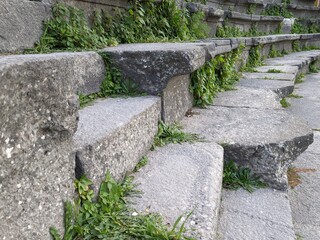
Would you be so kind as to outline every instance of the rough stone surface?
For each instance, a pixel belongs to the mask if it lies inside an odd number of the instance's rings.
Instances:
[[[179,122],[185,116],[186,112],[192,108],[193,104],[193,98],[192,94],[189,89],[190,85],[190,75],[184,75],[182,76],[178,76],[171,79],[168,83],[167,87],[164,89],[161,97],[162,101],[162,109],[161,113],[163,122],[169,123]]]
[[[125,78],[130,79],[139,85],[140,89],[150,94],[157,95],[165,88],[168,82],[172,77],[176,76],[189,74],[199,68],[205,63],[206,52],[205,48],[194,43],[151,43],[149,44],[134,44],[120,45],[116,47],[105,48],[103,51],[109,55],[113,63],[122,73]]]
[[[247,73],[247,72],[242,74],[243,76],[243,78],[250,79],[257,79],[274,80],[279,80],[294,81],[296,74],[288,73],[252,73]]]
[[[0,106],[1,110],[0,117],[0,188],[1,192],[0,201],[0,233],[1,239],[50,239],[49,227],[55,226],[62,232],[63,228],[64,202],[72,197],[74,192],[73,183],[75,162],[74,157],[71,153],[73,148],[72,137],[76,129],[77,122],[78,98],[74,93],[74,78],[73,59],[64,57],[64,55],[44,55],[31,58],[31,56],[0,57]]]
[[[297,66],[283,65],[281,66],[264,66],[256,67],[255,69],[257,72],[266,73],[270,70],[276,69],[274,70],[279,70],[284,73],[288,73],[297,74],[299,72],[299,68]]]
[[[42,33],[42,22],[49,18],[51,14],[51,10],[50,5],[47,5],[40,2],[27,1],[15,0],[0,0],[0,17],[1,15],[0,24],[0,53],[12,52],[16,52],[22,50],[26,48],[32,48],[35,42],[39,40]]]
[[[276,58],[270,58],[272,59],[267,59],[263,62],[267,65],[280,66],[286,65],[297,66],[298,66],[300,70],[303,66],[304,66],[310,63],[310,59],[300,59]]]
[[[96,192],[107,171],[109,171],[117,180],[122,179],[127,172],[132,170],[140,159],[150,148],[153,142],[153,139],[158,129],[158,122],[160,118],[160,99],[157,97],[137,97],[133,98],[114,98],[98,101],[92,106],[90,106],[80,111],[80,117],[77,131],[74,137],[77,165],[76,171],[78,177],[83,173],[95,183],[94,188]]]
[[[197,114],[183,120],[183,125],[186,131],[198,133],[207,139],[223,145],[225,152],[224,156],[226,160],[234,160],[239,164],[250,168],[267,182],[271,187],[279,189],[285,189],[287,185],[286,171],[290,163],[305,150],[313,142],[313,133],[304,121],[289,114],[282,110],[259,109],[247,108],[237,108],[219,107],[215,106],[204,109],[198,109],[194,110]]]
[[[6,68],[9,68],[13,70],[22,64],[28,66],[29,68],[33,65],[38,66],[40,72],[43,71],[53,71],[53,76],[56,74],[61,74],[65,71],[71,75],[66,75],[66,79],[68,77],[68,81],[72,81],[72,88],[75,93],[79,93],[88,94],[97,92],[100,90],[100,86],[105,77],[105,68],[104,63],[102,59],[97,53],[91,52],[85,52],[81,53],[62,53],[31,55],[12,55],[4,56],[0,57],[0,65],[6,64]],[[57,62],[60,61],[65,64],[55,65],[49,65],[53,62]],[[49,78],[49,75],[44,77]]]
[[[269,90],[256,89],[244,88],[240,87],[235,90],[219,93],[215,99],[213,105],[217,106],[234,107],[241,107],[269,109],[280,109],[281,107],[278,97],[275,93]]]
[[[283,98],[287,96],[293,92],[294,88],[294,82],[289,81],[275,80],[252,79],[251,79],[241,79],[236,85],[236,86],[248,88],[259,89],[266,89],[271,90],[275,92],[279,98]]]
[[[288,110],[293,113],[307,120],[308,124],[314,129],[320,129],[320,96],[319,92],[320,86],[320,73],[314,74],[306,75],[305,80],[302,84],[295,85],[295,94],[303,96],[303,98],[290,98],[289,100],[292,105]]]
[[[257,240],[268,240],[272,239],[277,240],[295,240],[296,238],[293,227],[290,205],[287,192],[282,192],[269,189],[261,189],[250,193],[243,190],[233,191],[223,190],[219,222],[219,240]]]
[[[160,213],[164,217],[166,221],[172,225],[181,214],[193,212],[190,218],[187,222],[187,228],[195,229],[195,234],[196,239],[201,239],[210,240],[215,238],[220,203],[223,165],[223,151],[222,147],[214,143],[206,142],[191,144],[188,143],[176,145],[171,144],[165,147],[156,149],[148,154],[149,163],[135,174],[135,183],[139,184],[137,188],[143,192],[142,197],[133,199],[134,206],[138,211],[143,213],[152,212]]]

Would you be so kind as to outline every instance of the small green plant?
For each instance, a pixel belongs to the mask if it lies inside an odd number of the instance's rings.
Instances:
[[[146,166],[148,162],[148,158],[145,156],[143,156],[135,167],[134,170],[134,172],[136,172],[142,168],[142,167]]]
[[[270,69],[266,72],[269,73],[282,73],[284,72],[278,69]]]
[[[244,47],[242,46],[237,49],[229,53],[219,55],[212,59],[208,62],[201,68],[191,74],[191,84],[190,89],[194,97],[194,106],[206,107],[208,105],[212,104],[214,98],[218,92],[228,90],[232,90],[234,83],[240,79],[240,75],[236,68],[236,63],[240,56]]]
[[[290,94],[286,97],[291,98],[296,98],[297,99],[302,98],[304,97],[293,93]]]
[[[312,73],[318,73],[320,70],[320,68],[315,65],[315,63],[311,63],[309,66],[309,72]]]
[[[268,57],[270,58],[281,57],[283,56],[281,52],[276,50],[275,49],[273,45],[271,45]]]
[[[241,30],[240,28],[236,26],[230,25],[228,20],[224,20],[226,21],[222,24],[224,25],[219,25],[217,26],[216,37],[220,38],[239,37],[249,37],[266,35],[268,34],[264,32],[259,32],[257,28],[257,25],[253,23],[248,31]]]
[[[292,18],[293,16],[293,15],[287,8],[287,4],[286,2],[282,2],[282,4],[268,4],[264,11],[263,10],[262,15],[275,16],[281,16],[285,18]]]
[[[246,14],[251,14],[251,15],[255,13],[256,9],[256,4],[250,4],[248,7],[246,12],[248,13]]]
[[[296,40],[292,42],[292,48],[293,52],[297,52],[301,51],[300,41],[298,40]]]
[[[263,59],[261,55],[261,50],[262,46],[260,45],[253,47],[249,50],[249,56],[246,64],[242,69],[242,71],[245,71],[250,72],[250,70],[255,68],[256,67],[263,65]]]
[[[224,163],[223,178],[223,187],[227,189],[236,190],[240,188],[242,188],[252,193],[255,189],[260,188],[266,187],[266,184],[261,181],[258,177],[251,173],[251,169],[243,167],[239,167],[234,161],[228,161]]]
[[[303,83],[305,81],[303,80],[305,76],[303,73],[299,73],[296,78],[294,83],[297,84]]]
[[[183,132],[181,126],[177,124],[168,125],[160,121],[159,123],[158,132],[154,139],[154,141],[152,149],[156,147],[161,147],[171,143],[180,144],[186,142],[193,142],[202,141],[202,137],[201,139],[198,134],[188,133]]]
[[[287,108],[291,106],[291,104],[285,99],[287,98],[282,98],[280,101],[280,103],[283,108]]]
[[[191,240],[191,238],[185,236],[185,221],[187,220],[182,221],[183,215],[179,217],[172,227],[170,228],[165,224],[160,216],[156,214],[133,214],[134,210],[128,207],[126,196],[136,193],[132,182],[132,178],[127,178],[122,184],[118,183],[107,173],[105,180],[102,182],[97,200],[93,200],[93,192],[89,186],[93,183],[84,176],[75,182],[75,186],[79,196],[76,200],[74,204],[67,202],[65,209],[65,234],[63,239],[55,228],[50,228],[50,232],[54,240],[95,239],[148,239],[171,240]],[[186,220],[190,215],[188,213]]]

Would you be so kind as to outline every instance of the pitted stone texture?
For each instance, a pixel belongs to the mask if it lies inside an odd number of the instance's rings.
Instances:
[[[45,76],[45,78],[53,77],[57,74],[63,73],[65,70],[67,74],[66,79],[68,76],[68,81],[73,81],[71,86],[75,94],[78,93],[88,94],[100,91],[100,86],[105,77],[105,67],[102,58],[96,52],[85,52],[81,53],[62,53],[31,55],[11,55],[0,57],[0,65],[4,65],[8,68],[12,69],[13,72],[15,68],[18,68],[22,64],[30,67],[34,65],[38,66],[40,72],[52,70],[52,76]],[[64,64],[55,64],[51,66],[51,62],[55,63],[60,61]],[[48,82],[48,79],[44,80]]]
[[[0,53],[12,52],[16,52],[28,48],[32,48],[35,42],[39,40],[42,34],[43,30],[43,22],[51,16],[51,9],[49,5],[44,4],[40,2],[25,1],[17,0],[0,0],[0,17],[1,15],[0,24]]]
[[[142,191],[141,198],[133,198],[134,207],[141,213],[156,212],[161,214],[167,222],[172,225],[179,216],[185,213],[193,212],[187,223],[186,227],[190,229],[195,229],[194,236],[198,239],[210,240],[215,238],[218,216],[220,204],[223,166],[223,148],[215,143],[204,142],[192,144],[187,143],[183,144],[169,145],[165,147],[156,149],[148,154],[149,163],[135,174],[135,181],[138,185],[138,189]]]
[[[305,80],[302,84],[296,85],[295,89],[295,93],[303,97],[304,98],[292,98],[288,99],[292,105],[288,110],[294,114],[299,116],[307,120],[308,124],[314,129],[320,129],[320,96],[319,92],[320,86],[320,73],[314,74],[306,75]]]
[[[102,50],[109,55],[113,65],[119,69],[124,77],[133,81],[138,84],[141,90],[150,94],[157,95],[165,88],[168,82],[172,77],[176,76],[189,74],[204,65],[206,56],[206,49],[202,46],[197,45],[197,43],[151,43],[147,44],[134,44],[120,45],[115,47],[106,48]]]
[[[285,65],[281,66],[263,66],[257,67],[254,69],[258,72],[262,73],[266,73],[270,70],[278,70],[282,72],[283,73],[288,73],[297,74],[299,72],[299,68],[296,66]]]
[[[293,59],[285,58],[281,57],[283,58],[273,58],[267,59],[263,62],[267,65],[274,66],[283,66],[285,65],[298,66],[299,68],[300,69],[309,64],[311,60],[309,58],[307,59]]]
[[[290,81],[294,81],[296,74],[288,73],[252,73],[248,73],[246,72],[242,74],[243,76],[243,78],[250,79],[257,79],[274,80],[281,80]]]
[[[153,139],[158,129],[158,122],[160,118],[160,99],[157,97],[135,97],[133,98],[114,98],[98,101],[92,106],[90,106],[80,111],[80,117],[77,131],[74,138],[77,162],[76,172],[78,177],[84,174],[94,182],[94,189],[96,193],[98,189],[103,178],[108,170],[117,180],[122,179],[127,172],[132,171],[139,160],[150,148],[153,142]]]
[[[193,98],[192,94],[189,89],[190,85],[190,75],[184,75],[182,76],[178,76],[171,79],[168,83],[167,87],[163,90],[162,97],[162,112],[161,110],[162,119],[165,123],[172,124],[172,123],[181,121],[185,115],[187,111],[191,109],[193,105]]]
[[[295,240],[296,238],[293,227],[290,205],[288,198],[288,194],[285,192],[276,191],[271,189],[262,189],[256,190],[252,193],[247,192],[241,189],[242,190],[233,191],[223,190],[219,222],[219,240],[252,240],[256,239],[263,240],[268,240],[272,239],[277,240]]]
[[[289,81],[275,80],[254,79],[242,79],[235,85],[241,87],[257,89],[264,89],[271,90],[276,93],[279,98],[283,98],[287,96],[293,92],[294,88],[294,82]]]
[[[273,92],[269,90],[256,89],[242,88],[241,87],[235,90],[223,92],[218,94],[214,101],[213,105],[217,106],[234,107],[260,108],[265,109],[281,109],[281,106],[279,102],[278,96]]]
[[[197,109],[193,111],[199,114],[195,114],[190,118],[183,119],[183,125],[186,131],[198,133],[207,139],[223,145],[225,152],[224,156],[225,160],[233,160],[242,166],[249,167],[273,188],[282,190],[287,188],[287,181],[286,174],[289,164],[309,146],[313,140],[313,134],[311,130],[304,121],[289,114],[282,110],[259,109],[245,108],[231,108],[214,106],[206,109]]]
[[[31,62],[31,56],[19,56],[17,57],[0,57],[0,106],[1,110],[0,117],[0,187],[1,191],[0,202],[0,236],[4,239],[50,239],[49,227],[56,226],[62,233],[64,214],[64,202],[72,197],[74,192],[73,186],[75,161],[71,153],[73,149],[72,137],[76,129],[77,121],[78,99],[73,90],[75,78],[72,59],[61,57],[36,56]]]

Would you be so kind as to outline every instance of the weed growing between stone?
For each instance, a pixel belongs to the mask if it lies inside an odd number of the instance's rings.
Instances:
[[[263,10],[262,15],[275,16],[281,16],[285,18],[292,18],[293,16],[293,14],[287,9],[287,5],[291,3],[291,1],[289,0],[282,0],[281,4],[268,4],[264,11]]]
[[[256,24],[252,24],[249,30],[250,31],[244,31],[239,28],[240,27],[230,25],[228,22],[228,20],[225,20],[223,24],[224,25],[219,25],[217,26],[216,37],[220,38],[239,37],[250,37],[266,35],[269,33],[263,32],[259,32],[257,28]]]
[[[246,64],[242,69],[242,71],[249,72],[255,71],[254,70],[254,68],[263,65],[263,58],[261,55],[261,50],[262,46],[260,45],[253,47],[249,50],[249,56]]]
[[[129,80],[123,78],[121,72],[116,68],[112,64],[109,57],[106,53],[100,52],[105,64],[106,70],[106,74],[105,78],[100,87],[100,91],[99,92],[88,95],[79,94],[80,107],[85,107],[93,101],[98,98],[114,97],[125,96],[138,96],[145,95],[138,88],[138,86],[133,82]]]
[[[224,166],[223,175],[223,187],[227,189],[236,190],[240,188],[242,188],[248,191],[249,192],[253,192],[255,189],[260,188],[266,187],[266,184],[261,181],[258,177],[251,173],[251,170],[248,168],[240,167],[233,161],[227,161],[229,162],[225,162]]]
[[[243,48],[242,46],[237,49],[232,51],[232,52],[217,56],[208,62],[201,68],[191,74],[191,84],[190,89],[194,97],[194,106],[206,107],[208,105],[212,104],[214,98],[218,92],[228,90],[232,90],[234,83],[240,79],[240,75],[236,68],[236,64],[242,52]]]
[[[135,167],[134,169],[134,173],[135,172],[139,171],[142,167],[146,166],[148,162],[148,158],[145,156],[143,156]]]
[[[269,73],[283,73],[283,71],[276,69],[270,69],[266,72]]]
[[[300,41],[298,40],[296,40],[292,42],[292,50],[293,52],[297,52],[301,51]]]
[[[62,238],[54,227],[50,228],[50,232],[54,240],[95,239],[142,239],[177,240],[192,240],[185,236],[186,230],[184,226],[186,220],[182,221],[182,216],[178,218],[174,225],[169,229],[160,216],[155,214],[148,214],[144,215],[136,214],[131,214],[135,211],[128,207],[126,197],[130,194],[136,193],[132,182],[132,178],[128,178],[121,184],[117,183],[108,172],[100,187],[99,195],[96,201],[93,200],[93,192],[90,188],[92,182],[85,177],[82,177],[74,183],[79,196],[74,203],[67,202],[65,206],[65,234]]]
[[[76,51],[94,49],[100,49],[109,46],[113,46],[122,43],[153,42],[174,41],[189,41],[208,37],[210,29],[204,22],[204,13],[200,12],[190,14],[187,9],[180,9],[174,0],[165,0],[160,2],[152,1],[141,2],[137,1],[132,2],[132,6],[130,9],[123,11],[118,10],[113,17],[109,16],[101,11],[96,11],[92,20],[93,24],[90,24],[83,11],[71,6],[60,3],[54,6],[53,11],[53,17],[44,24],[44,33],[40,40],[35,47],[27,52],[38,53],[50,52],[59,50]]]
[[[296,94],[291,93],[291,94],[288,95],[287,98],[296,98],[297,99],[302,98],[304,97]]]
[[[279,51],[275,50],[274,46],[272,45],[270,48],[269,54],[268,57],[270,58],[281,57],[284,55],[280,52],[282,51]]]
[[[304,82],[303,78],[306,76],[302,73],[299,73],[296,78],[294,83],[297,84],[303,83]]]
[[[186,142],[195,142],[203,140],[204,139],[200,138],[198,134],[188,133],[183,132],[181,126],[177,124],[168,125],[160,121],[159,123],[158,132],[154,139],[154,142],[152,148],[153,149],[156,147],[161,147],[171,143],[176,143],[180,144]]]
[[[318,67],[314,64],[316,63],[311,63],[309,66],[309,73],[318,73],[320,71],[320,67]]]
[[[287,108],[291,106],[291,104],[285,99],[287,98],[282,98],[280,101],[280,103],[283,108]]]

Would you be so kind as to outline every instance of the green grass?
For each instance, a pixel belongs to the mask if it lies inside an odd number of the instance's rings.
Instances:
[[[177,124],[168,125],[160,121],[159,123],[159,127],[157,135],[155,136],[153,145],[152,150],[156,147],[161,147],[171,143],[178,144],[180,144],[186,142],[193,142],[202,141],[203,139],[204,138],[200,138],[198,134],[188,133],[183,132],[181,126]]]
[[[280,103],[283,108],[287,108],[291,106],[292,105],[288,102],[287,102],[286,98],[282,98],[280,101]]]
[[[302,73],[298,74],[296,78],[294,83],[297,84],[303,83],[304,82],[303,78],[306,76]]]
[[[302,98],[304,97],[293,93],[290,94],[286,97],[291,98],[296,98],[297,99]]]
[[[318,67],[313,63],[309,65],[309,73],[318,73],[320,70],[320,68]]]
[[[270,69],[266,72],[269,73],[283,73],[283,71],[276,69]]]
[[[191,213],[185,216],[185,214],[181,215],[172,226],[168,226],[159,215],[147,213],[143,214],[139,214],[129,207],[127,203],[127,197],[136,192],[132,183],[132,178],[128,178],[122,183],[117,183],[108,172],[105,179],[101,184],[99,194],[96,200],[94,200],[93,192],[90,187],[92,183],[89,179],[82,177],[74,183],[79,196],[74,203],[67,202],[65,206],[65,234],[62,238],[54,227],[50,228],[50,232],[54,240],[62,240],[109,239],[119,240],[122,239],[135,239],[140,240],[148,239],[171,240],[191,240],[192,238],[186,237],[185,221],[188,219]],[[186,220],[181,220],[184,216]]]
[[[258,177],[251,173],[251,171],[249,168],[239,167],[236,163],[232,161],[227,161],[229,162],[225,162],[224,166],[223,175],[223,187],[227,189],[236,190],[240,188],[242,188],[248,191],[248,192],[252,192],[256,189],[266,187],[266,184],[261,181]]]
[[[143,156],[135,167],[134,170],[134,172],[136,172],[142,168],[142,167],[146,166],[148,162],[148,158],[145,156]]]

